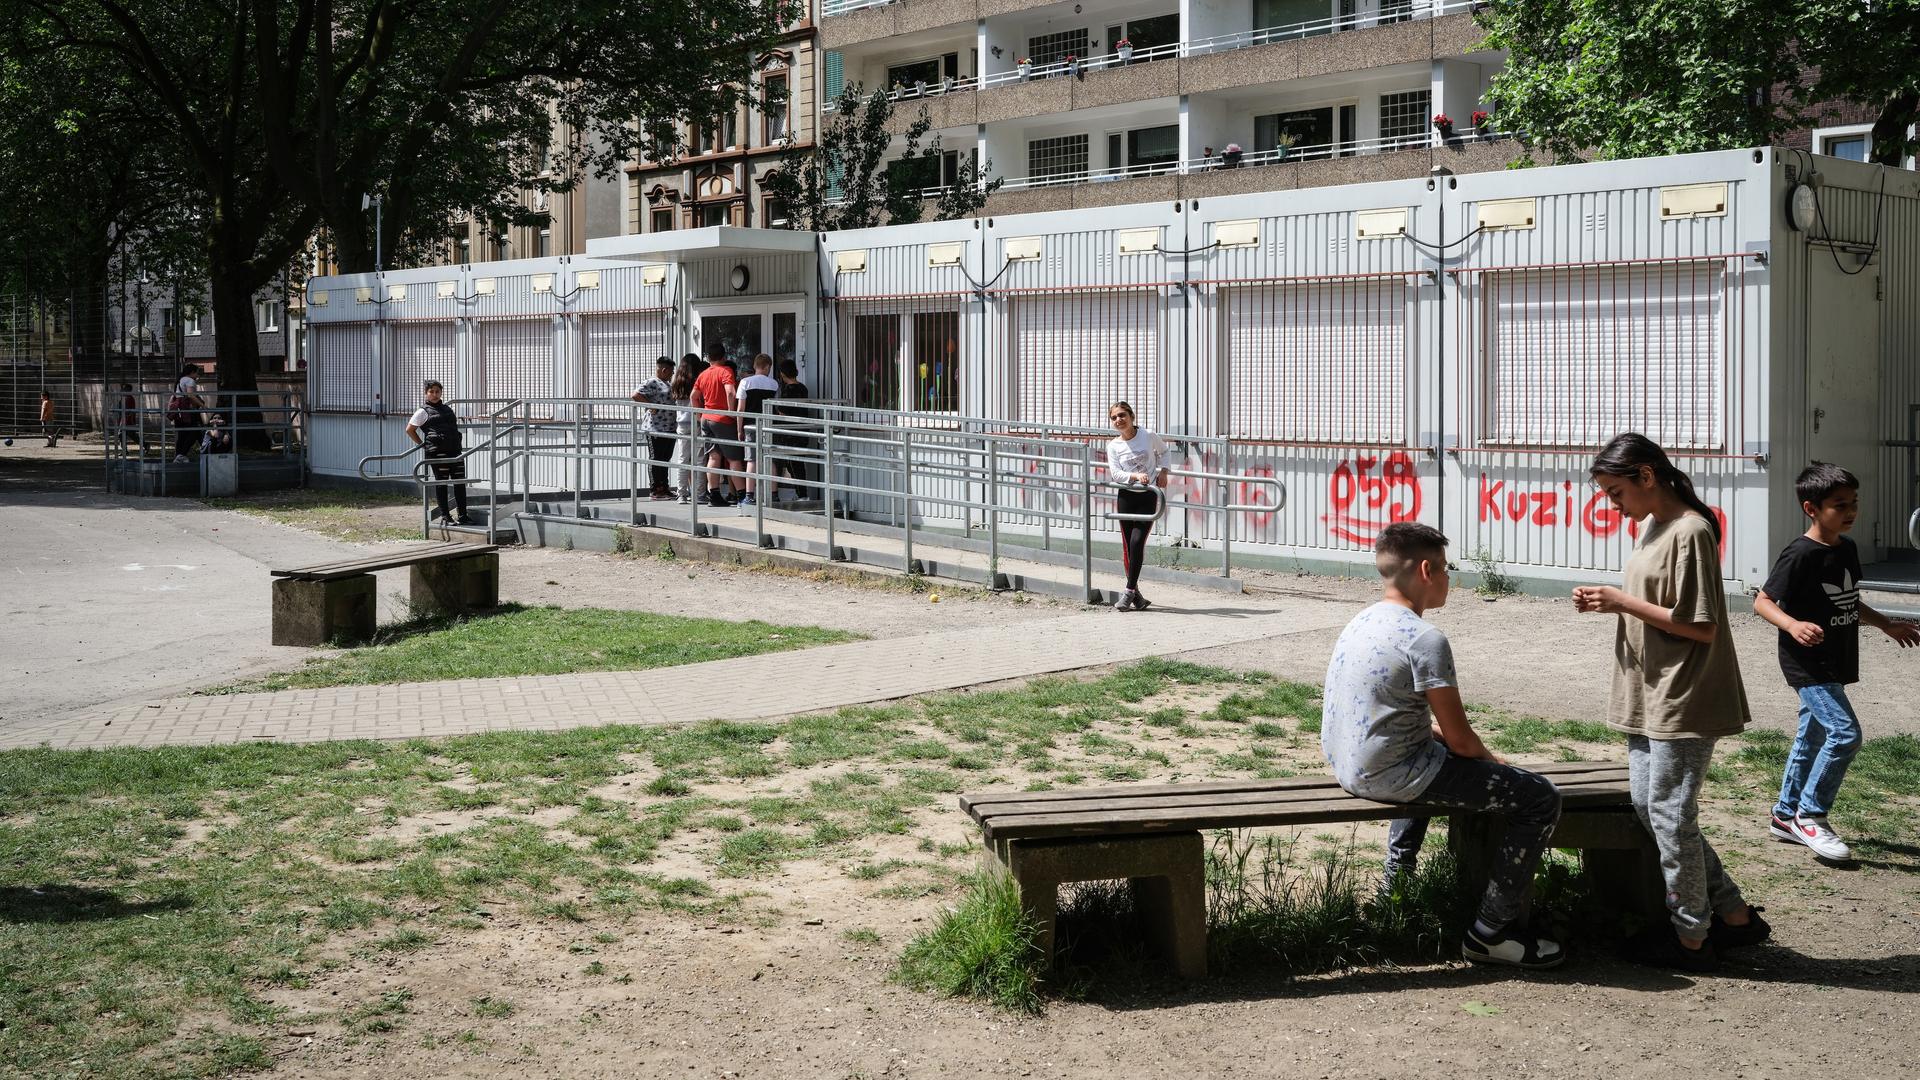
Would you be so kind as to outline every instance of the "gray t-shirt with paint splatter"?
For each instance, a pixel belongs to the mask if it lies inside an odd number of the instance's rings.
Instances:
[[[1335,644],[1323,691],[1322,750],[1342,788],[1364,798],[1393,802],[1415,801],[1431,782],[1446,758],[1445,746],[1434,740],[1425,691],[1457,685],[1449,641],[1439,629],[1399,604],[1379,602],[1363,611],[1349,623]]]

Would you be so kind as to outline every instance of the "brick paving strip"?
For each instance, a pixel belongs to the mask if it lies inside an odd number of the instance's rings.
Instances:
[[[551,731],[610,724],[678,724],[713,719],[758,720],[916,695],[1337,627],[1352,613],[1315,604],[1251,611],[1224,597],[1217,608],[1128,614],[1099,610],[992,630],[970,629],[835,645],[641,671],[580,673],[174,698],[0,733],[0,749],[42,746],[67,749],[435,737],[503,731]]]

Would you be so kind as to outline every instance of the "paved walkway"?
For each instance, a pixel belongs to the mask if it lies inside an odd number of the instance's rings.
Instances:
[[[177,698],[0,733],[0,749],[44,745],[61,749],[436,737],[496,731],[550,731],[612,723],[663,724],[718,719],[750,720],[802,713],[1291,634],[1321,631],[1343,624],[1351,613],[1304,602],[1275,609],[1222,605],[1206,610],[1164,610],[1127,619],[1125,640],[1115,638],[1119,617],[1104,609],[1012,626],[991,633],[974,629],[868,641],[639,672],[609,672]]]

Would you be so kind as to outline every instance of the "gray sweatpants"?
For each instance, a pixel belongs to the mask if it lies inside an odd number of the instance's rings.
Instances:
[[[1692,941],[1707,938],[1713,914],[1736,913],[1746,905],[1741,892],[1726,873],[1719,858],[1698,827],[1698,799],[1716,740],[1709,738],[1659,740],[1634,735],[1628,738],[1631,801],[1639,817],[1657,844],[1667,893],[1666,900],[1677,935]]]

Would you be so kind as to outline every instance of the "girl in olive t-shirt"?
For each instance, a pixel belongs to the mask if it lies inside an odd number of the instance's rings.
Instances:
[[[1582,586],[1572,593],[1577,611],[1618,614],[1609,726],[1627,735],[1631,796],[1635,810],[1658,847],[1673,929],[1654,926],[1634,940],[1630,954],[1643,962],[1698,971],[1717,966],[1717,950],[1755,944],[1768,938],[1769,928],[1747,904],[1698,826],[1698,797],[1717,737],[1741,731],[1750,719],[1729,624],[1719,558],[1720,526],[1685,474],[1672,465],[1662,448],[1641,434],[1627,433],[1614,438],[1593,461],[1591,475],[1623,517],[1638,521],[1642,530],[1624,571],[1622,586]]]

